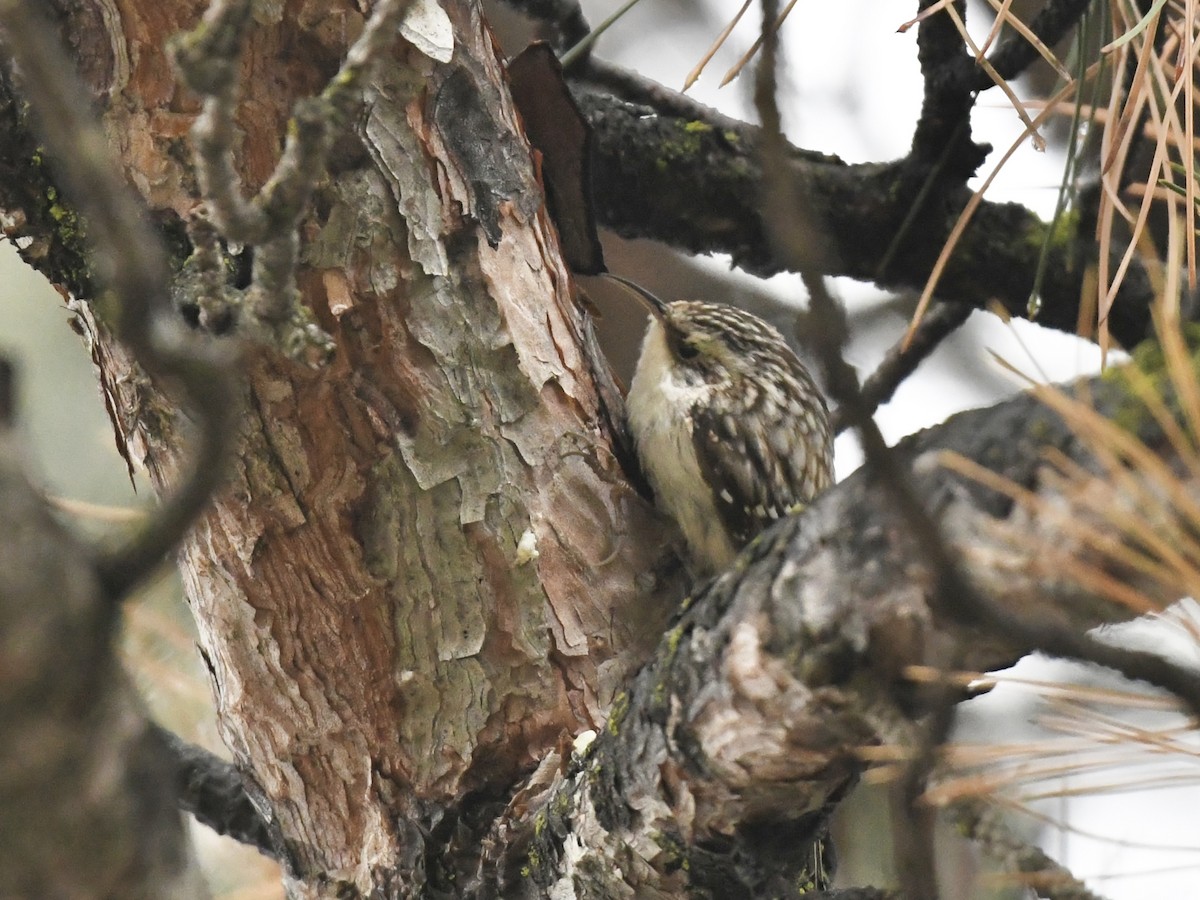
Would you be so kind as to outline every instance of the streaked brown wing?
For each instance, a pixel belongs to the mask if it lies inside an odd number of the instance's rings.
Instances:
[[[832,481],[832,445],[824,406],[814,387],[803,396],[794,390],[787,395],[746,389],[734,402],[699,405],[693,409],[693,441],[702,474],[714,490],[717,510],[739,549],[767,526],[800,505],[806,504]]]

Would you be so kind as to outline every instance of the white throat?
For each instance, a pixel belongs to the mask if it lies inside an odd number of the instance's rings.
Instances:
[[[704,561],[702,568],[723,567],[734,557],[735,551],[721,522],[714,499],[701,473],[693,442],[692,409],[697,402],[704,401],[714,388],[706,383],[691,383],[680,376],[680,371],[668,347],[661,323],[652,318],[626,400],[628,420],[642,468],[654,491],[659,508],[672,517],[681,529],[694,561]]]

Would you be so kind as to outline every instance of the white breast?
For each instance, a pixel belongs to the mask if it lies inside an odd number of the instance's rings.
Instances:
[[[702,476],[693,444],[690,410],[698,402],[705,402],[711,389],[707,384],[690,384],[678,378],[661,325],[654,319],[648,329],[626,402],[629,425],[643,470],[653,488],[658,506],[675,520],[682,532],[696,566],[707,574],[723,568],[734,558],[735,550],[721,521],[711,492]]]

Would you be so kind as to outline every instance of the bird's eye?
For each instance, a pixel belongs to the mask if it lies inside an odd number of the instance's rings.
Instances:
[[[680,358],[684,360],[691,360],[696,358],[699,354],[699,349],[693,344],[687,341],[680,341],[677,351]]]

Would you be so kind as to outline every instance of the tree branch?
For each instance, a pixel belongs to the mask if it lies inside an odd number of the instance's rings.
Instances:
[[[967,800],[952,805],[949,810],[950,819],[971,839],[981,846],[988,855],[1002,864],[1007,872],[1019,873],[1037,890],[1038,896],[1054,900],[1104,900],[1101,896],[1091,891],[1067,869],[1048,856],[1042,849],[1020,839],[1004,821],[995,809],[977,800]]]
[[[1076,25],[1093,0],[1049,0],[1038,13],[1030,25],[1030,30],[1047,46],[1052,48],[1063,39]],[[999,76],[1007,80],[1019,76],[1040,56],[1035,46],[1022,35],[1013,33],[1004,39],[988,59]],[[975,72],[972,90],[982,91],[994,87],[995,83],[987,73],[981,69]]]
[[[186,335],[167,298],[169,268],[164,247],[112,163],[103,131],[85,105],[85,93],[55,39],[55,33],[28,4],[6,0],[0,7],[7,45],[24,78],[23,91],[38,114],[42,134],[56,162],[56,170],[88,224],[108,283],[122,304],[116,319],[117,335],[149,373],[170,379],[183,387],[198,426],[193,461],[179,484],[133,540],[97,560],[98,574],[112,598],[119,599],[157,567],[181,539],[218,484],[232,448],[238,405],[233,351],[230,347],[197,341]]]
[[[920,321],[910,342],[900,341],[890,349],[871,375],[861,385],[862,401],[872,415],[881,405],[889,401],[900,384],[914,372],[924,360],[928,358],[943,340],[964,324],[974,309],[964,304],[944,304],[936,307]],[[839,408],[832,416],[834,431],[838,435],[850,425],[848,419]]]
[[[169,755],[175,769],[180,808],[194,816],[197,821],[220,834],[256,848],[265,855],[277,860],[282,860],[277,835],[272,834],[270,822],[263,816],[247,791],[241,774],[235,766],[197,745],[191,744],[155,723],[150,730]]]
[[[590,750],[572,762],[565,777],[514,804],[511,814],[529,808],[527,818],[502,823],[509,855],[495,857],[500,888],[524,897],[584,870],[593,878],[598,859],[623,858],[623,883],[666,890],[684,883],[750,896],[800,872],[795,848],[819,834],[829,810],[864,770],[859,748],[881,742],[911,744],[915,734],[910,718],[928,708],[926,690],[905,680],[908,666],[942,663],[946,647],[962,648],[962,665],[981,672],[1003,667],[1046,643],[1040,636],[985,627],[935,598],[940,575],[919,551],[908,518],[880,501],[874,475],[862,470],[824,494],[800,516],[784,520],[749,546],[731,570],[701,590],[665,638]],[[1090,514],[1072,509],[1069,522],[1032,521],[1024,505],[937,463],[947,451],[976,461],[1054,506],[1069,506],[1076,490],[1110,491],[1112,504],[1124,503],[1124,493],[1099,472],[1087,487],[1066,487],[1043,462],[1050,452],[1090,468],[1094,463],[1090,440],[1077,436],[1059,416],[1030,394],[987,409],[973,410],[899,443],[889,454],[929,517],[940,524],[970,583],[994,605],[1032,622],[1055,621],[1079,635],[1097,624],[1131,619],[1137,612],[1062,573],[1065,560],[1117,578],[1162,604],[1180,595],[1139,575],[1081,539],[1077,525]],[[1169,453],[1165,439],[1115,378],[1082,381],[1077,390],[1106,415],[1120,414],[1151,448]],[[784,860],[766,833],[785,836],[792,855]]]
[[[938,177],[944,177],[953,185],[960,185],[973,175],[990,150],[989,146],[975,144],[971,139],[969,119],[975,100],[975,92],[968,74],[974,71],[975,64],[952,17],[944,10],[939,10],[922,19],[918,27],[918,53],[924,84],[923,106],[915,129],[908,162],[919,178],[936,169]],[[960,19],[965,17],[965,2],[953,0]],[[927,11],[937,0],[920,0],[920,10]]]
[[[623,101],[584,82],[571,82],[574,95],[595,136],[593,165],[596,217],[624,237],[658,239],[692,253],[729,253],[736,265],[763,277],[790,269],[771,247],[759,200],[763,191],[758,129],[745,125],[731,128],[723,117],[687,117],[676,111]],[[913,215],[913,202],[920,189],[902,163],[849,165],[835,158],[787,146],[792,181],[822,242],[809,250],[812,267],[823,274],[847,276],[897,290],[922,290],[939,252],[971,192],[962,186],[937,193]],[[982,310],[995,298],[1014,316],[1026,317],[1034,275],[1049,226],[1019,204],[983,202],[940,280],[938,296]],[[1051,234],[1038,323],[1074,334],[1079,323],[1079,302],[1087,260],[1096,254],[1085,222],[1074,235],[1061,231]],[[1115,339],[1131,347],[1147,336],[1153,291],[1145,270],[1134,263],[1108,320]],[[906,219],[910,221],[899,245],[889,250]],[[703,107],[689,106],[689,116]]]

